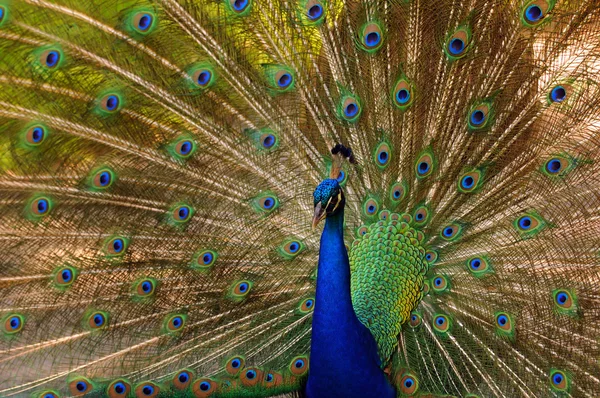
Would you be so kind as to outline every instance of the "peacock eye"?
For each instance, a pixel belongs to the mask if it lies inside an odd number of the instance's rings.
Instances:
[[[193,209],[190,207],[186,205],[180,205],[175,207],[172,211],[172,216],[174,221],[178,223],[182,223],[186,222],[190,220],[193,214]]]
[[[564,101],[567,97],[567,93],[566,89],[562,86],[561,87],[560,85],[555,87],[551,90],[550,97],[553,103],[554,102],[560,102]]]
[[[107,317],[104,313],[100,312],[96,312],[91,314],[88,320],[89,327],[92,329],[99,329],[105,327],[107,324]]]
[[[287,88],[292,84],[293,80],[292,76],[289,72],[285,71],[281,71],[276,74],[275,79],[279,88]]]
[[[528,216],[524,216],[519,219],[519,227],[524,230],[527,230],[531,228],[532,224],[532,219]]]
[[[200,389],[203,391],[209,391],[211,387],[210,383],[204,381],[200,383]]]
[[[381,27],[376,22],[372,22],[365,25],[362,29],[362,38],[361,42],[363,49],[369,52],[372,52],[378,49],[381,45],[383,41],[383,32]]]
[[[292,360],[290,364],[289,369],[291,373],[297,376],[301,376],[301,375],[305,374],[308,369],[308,358],[307,358],[303,356],[301,357],[297,357]]]
[[[42,65],[50,69],[52,69],[56,67],[59,63],[61,59],[61,53],[57,50],[52,49],[50,50],[43,51],[40,57],[40,61]]]
[[[108,256],[120,256],[124,254],[127,248],[128,242],[124,238],[120,237],[115,237],[110,239],[106,242],[104,250]]]
[[[229,0],[229,2],[233,10],[236,14],[240,14],[247,10],[250,4],[250,0]]]
[[[391,148],[389,144],[383,141],[377,148],[374,153],[374,159],[376,164],[380,169],[384,169],[390,162],[392,156],[392,152]]]
[[[145,382],[136,387],[135,394],[138,397],[146,397],[151,398],[157,396],[160,392],[160,388],[156,385],[153,383],[149,382]]]
[[[323,7],[319,4],[314,4],[308,9],[307,14],[308,18],[312,21],[315,21],[319,19],[323,14]]]
[[[107,112],[113,112],[117,111],[120,105],[120,99],[117,95],[113,94],[110,94],[103,97],[100,102],[100,105],[103,110]]]
[[[114,380],[107,388],[109,398],[126,397],[129,395],[131,388],[130,384],[124,380]]]
[[[182,156],[186,156],[190,154],[193,148],[193,146],[192,142],[188,140],[184,140],[179,143],[176,147],[177,152]]]
[[[70,394],[74,396],[80,396],[88,394],[92,389],[92,385],[86,378],[80,377],[70,381],[69,386]]]
[[[151,14],[147,13],[139,13],[134,16],[134,23],[137,30],[144,33],[148,31],[152,25],[154,20],[154,18]]]
[[[21,331],[24,325],[24,318],[20,315],[18,315],[14,314],[16,315],[11,315],[6,318],[4,322],[4,332],[8,334],[13,334],[17,333]]]
[[[543,15],[541,8],[537,5],[534,4],[527,7],[525,13],[526,20],[532,23],[538,22],[542,17]]]
[[[273,147],[276,141],[275,136],[271,134],[267,134],[262,140],[262,143],[263,147],[268,149],[269,148]]]
[[[233,375],[237,375],[242,368],[244,367],[245,363],[245,359],[239,356],[235,356],[227,361],[225,368],[225,369],[229,374]]]
[[[191,383],[193,376],[193,375],[190,371],[186,370],[182,370],[174,376],[173,380],[173,384],[177,390],[183,390],[187,388]]]
[[[64,268],[59,268],[55,274],[54,279],[55,284],[59,287],[65,287],[71,285],[74,281],[76,277],[76,274],[73,268],[69,267],[62,267]]]
[[[213,76],[212,72],[208,69],[200,69],[196,71],[192,74],[192,78],[195,83],[199,86],[203,88],[205,88],[209,86],[212,82],[213,78]]]

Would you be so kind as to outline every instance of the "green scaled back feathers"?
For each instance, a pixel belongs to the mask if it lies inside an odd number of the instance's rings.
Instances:
[[[329,151],[337,142],[351,147],[359,164],[344,164],[338,176],[346,199],[345,237],[352,268],[351,291],[355,313],[377,340],[382,365],[401,397],[600,397],[600,134],[600,6],[596,0],[352,0],[0,0],[0,397],[132,396],[231,397],[297,396],[310,372],[310,343],[320,231],[311,230],[312,192],[335,164]]]

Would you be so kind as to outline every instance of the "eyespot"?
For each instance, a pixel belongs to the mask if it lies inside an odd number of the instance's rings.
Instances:
[[[344,183],[346,179],[346,174],[344,170],[340,170],[340,171],[337,178],[336,179],[340,184]]]
[[[438,314],[434,316],[433,325],[435,331],[443,333],[449,332],[448,331],[450,327],[450,321],[449,319],[446,315]]]
[[[179,390],[183,390],[189,387],[189,386],[192,382],[193,377],[193,373],[190,371],[186,369],[179,371],[173,378],[172,382],[174,387]]]
[[[279,203],[278,199],[275,195],[269,194],[264,194],[266,195],[260,196],[253,201],[258,211],[266,212],[270,212],[274,210],[278,207]]]
[[[393,92],[393,96],[394,104],[399,108],[403,110],[407,108],[411,104],[413,99],[412,88],[410,84],[404,79],[402,79],[397,82]]]
[[[529,238],[535,235],[541,231],[546,226],[546,222],[534,211],[532,211],[522,215],[515,220],[513,224],[519,234],[524,238]]]
[[[557,370],[552,370],[550,373],[550,382],[552,387],[557,390],[561,391],[565,391],[568,389],[570,381],[567,376],[563,371]]]
[[[540,7],[534,4],[533,4],[529,6],[528,6],[525,11],[525,17],[527,21],[531,23],[535,23],[539,21],[542,17],[543,15],[542,11]]]
[[[418,159],[415,165],[417,176],[419,178],[423,178],[428,176],[432,173],[433,169],[433,156],[429,153],[425,153]]]
[[[440,235],[443,239],[449,241],[454,239],[458,237],[461,231],[461,227],[457,224],[450,224],[442,229],[442,231]]]
[[[491,272],[491,269],[488,261],[485,257],[481,257],[477,256],[478,257],[473,257],[467,260],[467,266],[468,270],[474,274],[474,276],[479,277]]]
[[[275,135],[273,134],[265,134],[261,135],[260,140],[262,147],[266,149],[271,149],[275,147],[277,145],[278,141]]]
[[[250,5],[250,0],[228,0],[232,10],[237,14],[239,15],[243,14],[247,11],[249,11]]]
[[[0,22],[1,24],[4,20],[6,15],[6,10],[4,6],[0,6]]]
[[[121,101],[120,97],[116,94],[107,94],[100,99],[100,107],[103,111],[111,113],[118,111],[120,108]]]
[[[151,382],[144,382],[140,384],[135,388],[135,393],[137,398],[152,398],[156,396],[160,393],[160,388],[155,384]]]
[[[473,171],[463,175],[460,179],[459,184],[459,191],[465,193],[470,193],[475,191],[478,187],[481,176],[481,171]]]
[[[193,262],[191,267],[203,269],[213,266],[217,258],[217,253],[213,251],[209,250],[204,250],[196,254]]]
[[[298,356],[300,357],[296,357],[291,361],[289,369],[293,375],[300,376],[304,375],[308,370],[308,358],[304,356]]]
[[[363,27],[362,32],[362,36],[361,43],[364,50],[369,51],[374,51],[378,49],[381,45],[383,41],[383,33],[381,27],[376,23],[368,23]]]
[[[233,294],[239,296],[246,296],[249,292],[251,290],[251,286],[250,282],[246,281],[241,281],[237,283],[236,283],[233,288]]]
[[[400,391],[404,394],[414,394],[418,387],[418,383],[416,379],[413,375],[409,374],[403,376],[399,383]]]
[[[513,317],[509,314],[505,312],[497,312],[494,316],[496,327],[496,333],[503,337],[507,337],[513,341],[515,334],[515,327]]]
[[[483,103],[471,109],[469,115],[468,126],[470,130],[480,130],[485,128],[489,123],[490,116],[490,112],[491,108],[489,104]]]
[[[119,379],[112,382],[107,388],[107,394],[109,398],[114,398],[125,397],[129,396],[131,389],[131,385],[127,381],[122,379]]]
[[[528,216],[522,216],[518,221],[518,225],[520,229],[524,230],[528,230],[532,228],[534,222],[532,218]]]
[[[450,59],[457,59],[463,57],[466,53],[470,43],[470,36],[469,32],[465,28],[461,28],[451,35],[446,42],[445,50],[447,55]]]
[[[361,226],[357,231],[357,236],[360,237],[366,235],[367,231],[368,233],[368,228],[365,226]]]
[[[292,74],[289,72],[285,70],[281,70],[275,74],[275,80],[278,87],[282,89],[289,88],[292,84],[294,80]]]
[[[128,246],[128,242],[125,238],[121,237],[113,237],[107,241],[104,247],[105,253],[110,256],[118,256],[123,255],[126,251]]]
[[[90,328],[95,330],[105,328],[108,326],[108,317],[106,313],[98,311],[91,313],[88,318],[88,323],[87,321],[89,328]]]
[[[27,144],[33,146],[37,146],[41,144],[46,138],[47,134],[46,127],[39,125],[35,125],[28,128],[25,134],[25,139]]]
[[[45,391],[36,396],[39,398],[60,398],[60,397],[56,392],[52,391]],[[1,19],[0,17],[0,21],[1,23]]]
[[[176,155],[177,155],[182,158],[187,158],[189,157],[195,152],[196,148],[196,144],[192,140],[186,139],[184,139],[179,141],[175,144],[174,148]]]
[[[439,293],[443,292],[447,290],[449,285],[447,277],[443,276],[438,276],[433,279],[432,285],[432,289],[436,292]]]
[[[553,102],[561,102],[565,100],[567,96],[567,92],[566,92],[565,88],[559,85],[559,86],[554,87],[551,91],[550,97]]]
[[[239,356],[235,356],[227,361],[226,366],[226,371],[231,375],[237,375],[240,371],[245,365],[245,359]]]
[[[207,68],[201,68],[192,72],[191,77],[193,82],[198,86],[202,88],[206,88],[212,85],[214,76],[211,70]]]
[[[42,217],[48,215],[52,207],[51,202],[48,198],[44,197],[39,197],[31,200],[30,206],[31,214],[36,217]]]
[[[300,308],[299,308],[302,313],[308,313],[314,310],[314,305],[315,303],[314,298],[308,298],[304,300],[303,300],[300,305]]]
[[[182,315],[173,315],[169,317],[168,316],[166,323],[167,328],[169,332],[173,332],[182,330],[185,325],[185,317]]]
[[[568,290],[564,289],[558,289],[553,292],[553,297],[557,312],[564,314],[573,316],[577,315],[577,300],[575,294]]]
[[[40,60],[41,64],[47,68],[52,69],[58,66],[61,60],[61,51],[54,49],[49,49],[42,52],[40,56]]]
[[[141,280],[135,284],[135,290],[137,295],[141,297],[145,297],[153,295],[155,291],[156,283],[153,279],[147,278]]]
[[[561,173],[561,171],[564,171],[568,166],[569,165],[567,160],[556,157],[551,159],[546,162],[545,167],[546,172],[552,175],[556,175]]]
[[[536,0],[528,3],[524,8],[522,17],[524,22],[526,26],[535,26],[541,23],[545,19],[546,15],[551,11],[552,5],[546,0]]]
[[[438,253],[432,250],[428,250],[425,254],[425,260],[430,264],[434,264],[438,258]]]
[[[205,398],[211,396],[215,392],[217,388],[217,384],[211,379],[204,378],[195,381],[192,385],[192,391],[195,397],[200,398]]]
[[[193,214],[193,209],[190,207],[186,205],[178,205],[172,212],[172,216],[174,221],[181,223],[186,222],[190,220]]]
[[[352,97],[347,97],[342,103],[342,115],[345,120],[349,121],[353,121],[357,120],[361,110],[360,106],[356,99]]]
[[[283,382],[283,377],[280,373],[274,372],[266,372],[264,377],[264,381],[263,385],[267,388],[271,388],[276,387],[282,384]]]
[[[280,252],[284,257],[288,258],[292,258],[296,256],[301,252],[304,247],[304,246],[301,241],[293,240],[289,240],[291,241],[284,242],[282,246],[280,246]]]
[[[419,226],[423,225],[428,221],[429,217],[429,212],[426,206],[420,206],[415,210],[413,218],[414,219],[414,223]]]
[[[24,316],[17,314],[11,314],[6,317],[4,323],[4,332],[7,334],[15,334],[21,331],[24,325],[25,321]]]
[[[415,328],[421,325],[422,321],[422,319],[421,315],[417,312],[412,312],[409,319],[409,325],[413,328]]]
[[[406,194],[406,190],[403,184],[399,182],[392,185],[390,192],[390,200],[395,203],[397,203],[404,199],[404,198]]]
[[[240,376],[240,380],[243,385],[249,387],[254,386],[263,381],[263,373],[260,369],[256,368],[247,368],[242,371]]]
[[[90,381],[83,377],[77,377],[69,382],[69,390],[71,395],[76,397],[85,395],[92,391],[93,387]]]
[[[496,317],[496,322],[498,327],[505,330],[510,328],[510,321],[509,319],[506,315],[502,314],[501,314]]]
[[[375,163],[380,169],[384,169],[390,162],[392,155],[391,146],[384,142],[377,147],[373,154],[374,159]]]
[[[55,273],[54,281],[58,287],[64,287],[72,285],[75,280],[77,275],[75,269],[71,267],[67,266],[58,269]]]
[[[370,217],[376,215],[378,212],[379,206],[377,202],[373,199],[369,199],[364,203],[363,208],[364,214]]]
[[[322,18],[324,14],[324,10],[322,4],[317,1],[313,0],[311,0],[306,4],[305,9],[306,15],[309,21],[313,22],[317,22]]]
[[[92,176],[91,180],[91,184],[92,188],[97,189],[107,189],[113,184],[115,179],[115,175],[113,171],[107,168],[101,168],[95,172]]]
[[[153,26],[154,22],[154,16],[147,12],[138,12],[133,17],[133,25],[134,29],[140,33],[148,33]]]

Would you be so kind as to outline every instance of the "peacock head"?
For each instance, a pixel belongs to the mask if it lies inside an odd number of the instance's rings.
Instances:
[[[343,191],[339,183],[336,179],[326,179],[318,185],[313,194],[314,200],[314,215],[312,225],[314,230],[318,223],[328,216],[337,214],[338,212],[342,210],[345,204],[345,199]]]

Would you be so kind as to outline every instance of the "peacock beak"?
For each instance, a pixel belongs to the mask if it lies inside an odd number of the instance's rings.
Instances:
[[[321,221],[326,217],[326,208],[322,206],[321,202],[318,202],[315,206],[313,219],[312,224],[312,229],[314,230],[320,222]]]

